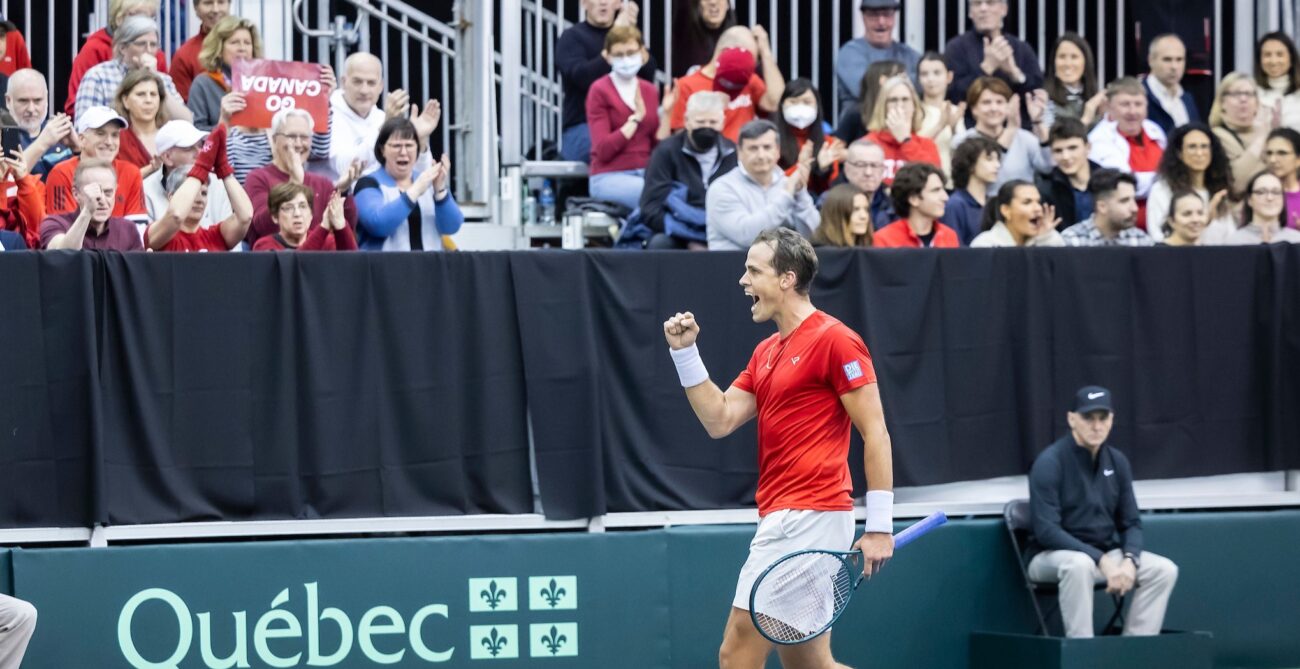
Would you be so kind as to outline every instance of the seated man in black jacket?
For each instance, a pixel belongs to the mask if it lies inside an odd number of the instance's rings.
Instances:
[[[1060,609],[1067,638],[1092,638],[1094,584],[1105,583],[1109,593],[1122,595],[1138,586],[1124,626],[1123,635],[1157,635],[1161,630],[1167,605],[1178,575],[1178,567],[1169,559],[1143,550],[1142,526],[1133,490],[1131,467],[1126,457],[1107,442],[1114,420],[1110,391],[1095,385],[1078,390],[1073,410],[1067,414],[1072,433],[1049,446],[1035,461],[1029,477],[1031,510],[1033,518],[1033,550],[1038,550],[1028,565],[1029,578],[1037,582],[1058,582]]]
[[[1044,205],[1053,205],[1060,222],[1056,228],[1060,231],[1092,217],[1094,200],[1089,188],[1092,172],[1102,167],[1088,158],[1091,147],[1087,139],[1088,129],[1079,119],[1064,117],[1054,123],[1049,133],[1048,143],[1056,166],[1048,175],[1035,174],[1035,181]]]
[[[640,202],[641,222],[654,232],[646,247],[650,249],[707,249],[705,202],[708,185],[737,166],[736,145],[721,135],[724,122],[724,112],[731,99],[723,92],[697,92],[687,100],[683,133],[679,132],[660,142],[651,154]]]

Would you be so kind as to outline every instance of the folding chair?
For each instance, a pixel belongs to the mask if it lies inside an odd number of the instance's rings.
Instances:
[[[1049,629],[1048,620],[1050,616],[1055,624],[1053,628],[1063,630],[1060,621],[1057,583],[1037,582],[1030,579],[1028,572],[1028,561],[1025,554],[1025,547],[1032,532],[1032,522],[1029,499],[1013,499],[1004,506],[1004,519],[1023,579],[1030,596],[1039,625],[1040,634],[1044,636],[1053,636]],[[1121,633],[1125,621],[1123,611],[1125,596],[1110,595],[1116,609],[1103,629],[1101,635],[1117,635]],[[1094,591],[1105,590],[1106,584],[1096,584]],[[1046,598],[1051,604],[1046,606],[1040,603],[1040,598]]]

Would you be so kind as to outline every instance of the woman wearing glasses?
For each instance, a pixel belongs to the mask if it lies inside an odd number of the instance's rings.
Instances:
[[[1267,172],[1259,172],[1248,181],[1241,226],[1223,242],[1228,245],[1251,245],[1283,242],[1292,243],[1300,243],[1300,231],[1282,226],[1287,217],[1285,195],[1282,183],[1277,177]]]
[[[1157,170],[1157,177],[1148,195],[1146,220],[1148,233],[1157,243],[1165,237],[1167,219],[1172,215],[1173,193],[1186,190],[1200,195],[1208,217],[1214,220],[1213,230],[1202,243],[1220,241],[1234,230],[1236,226],[1227,207],[1227,196],[1232,186],[1232,169],[1220,138],[1201,122],[1192,122],[1177,128],[1170,134],[1167,146]]]
[[[1279,125],[1276,108],[1262,109],[1260,103],[1258,87],[1250,76],[1237,72],[1232,72],[1225,76],[1218,88],[1209,115],[1209,123],[1214,133],[1223,144],[1234,178],[1234,191],[1242,194],[1246,188],[1246,181],[1265,168],[1263,158],[1268,132]]]
[[[907,74],[900,74],[889,79],[882,88],[880,96],[876,100],[868,127],[867,139],[879,145],[885,151],[885,172],[883,179],[885,184],[892,184],[896,171],[909,163],[919,162],[941,167],[940,155],[934,142],[918,133],[924,121],[924,114],[919,97]]]

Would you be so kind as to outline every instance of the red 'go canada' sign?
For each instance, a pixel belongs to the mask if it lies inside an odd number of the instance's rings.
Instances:
[[[273,117],[278,111],[288,108],[299,108],[308,111],[315,121],[314,131],[325,132],[328,128],[328,92],[321,80],[321,67],[313,63],[253,59],[235,61],[232,67],[232,90],[244,93],[247,105],[245,109],[231,116],[231,125],[259,128],[269,128]]]

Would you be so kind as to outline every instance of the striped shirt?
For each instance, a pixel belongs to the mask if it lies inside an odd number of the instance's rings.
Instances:
[[[228,134],[227,155],[235,177],[240,183],[245,183],[250,172],[272,162],[272,152],[269,131],[257,130],[253,132],[245,132],[233,130]],[[328,159],[330,148],[333,117],[331,112],[328,129],[323,133],[313,133],[309,159]]]

